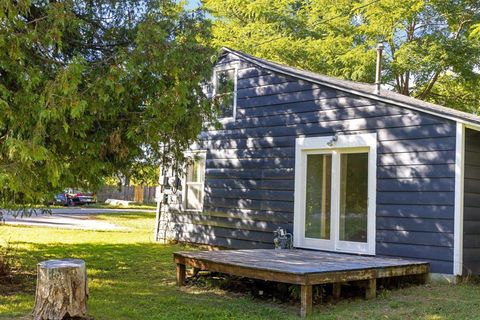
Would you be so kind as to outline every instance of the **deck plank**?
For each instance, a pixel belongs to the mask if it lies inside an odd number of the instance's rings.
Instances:
[[[341,284],[353,281],[366,283],[365,298],[370,299],[376,297],[376,280],[380,278],[410,275],[417,275],[424,277],[429,271],[429,263],[424,261],[378,256],[370,256],[297,249],[287,250],[259,249],[249,250],[195,251],[174,253],[174,260],[177,265],[177,282],[180,286],[184,283],[185,271],[185,266],[190,266],[197,270],[206,270],[262,280],[273,281],[301,285],[301,301],[300,316],[305,317],[312,313],[312,286],[319,284],[334,284],[334,295],[339,298]]]
[[[218,263],[240,267],[252,268],[261,270],[281,272],[302,275],[318,273],[372,269],[379,269],[393,267],[428,265],[425,261],[396,258],[376,256],[368,256],[298,249],[288,250],[256,249],[251,250],[234,250],[179,252],[175,253],[176,256],[204,261],[205,262]]]

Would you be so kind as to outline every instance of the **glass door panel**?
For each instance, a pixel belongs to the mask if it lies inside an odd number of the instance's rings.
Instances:
[[[368,209],[368,153],[344,153],[340,155],[340,184],[339,229],[339,241],[361,242],[367,243]]]
[[[306,187],[305,212],[305,237],[310,238],[330,240],[330,236],[331,205],[331,184],[332,158],[332,154],[309,154],[307,158]]]

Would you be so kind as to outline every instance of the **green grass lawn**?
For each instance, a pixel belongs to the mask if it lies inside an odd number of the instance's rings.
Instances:
[[[286,303],[282,304],[253,298],[248,295],[226,292],[216,288],[189,287],[180,289],[175,288],[175,270],[171,253],[187,248],[179,245],[161,245],[152,242],[153,213],[129,213],[101,215],[102,220],[129,227],[129,231],[102,232],[29,227],[0,226],[0,239],[8,239],[17,251],[19,266],[22,272],[13,285],[0,285],[0,319],[26,319],[34,304],[35,268],[37,262],[48,259],[70,257],[84,259],[87,263],[90,291],[89,312],[96,320],[130,319],[276,319],[295,318],[299,305]],[[316,305],[313,318],[326,319],[480,319],[480,286],[471,284],[458,285],[434,284],[398,290],[380,292],[377,299],[369,301],[359,298],[344,300],[336,304]]]
[[[98,202],[97,203],[91,204],[87,204],[82,207],[86,208],[90,208],[109,209],[138,209],[155,210],[157,205],[155,204],[132,203],[131,202],[128,206],[114,205]]]

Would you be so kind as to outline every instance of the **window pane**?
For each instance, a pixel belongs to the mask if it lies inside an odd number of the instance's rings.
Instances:
[[[305,237],[309,238],[330,239],[330,227],[331,193],[331,163],[332,159],[331,155],[307,155],[307,162],[306,195],[305,222]]]
[[[368,201],[368,153],[354,153],[350,154],[341,154],[341,166],[340,204],[340,232],[339,236],[340,240],[360,242],[367,242],[367,223]]]
[[[228,70],[217,71],[216,74],[216,94],[220,94],[219,95],[233,92],[234,90],[234,82],[235,70],[233,69]]]
[[[219,117],[222,118],[233,117],[234,109],[234,103],[233,98],[234,100],[234,94],[232,93],[228,93],[230,94],[225,94],[219,97]]]
[[[233,69],[218,71],[214,74],[216,74],[216,96],[218,100],[219,104],[219,118],[233,117],[234,107],[234,94],[235,74],[235,70]]]
[[[204,178],[205,164],[205,160],[203,157],[199,157],[194,159],[192,163],[188,165],[187,170],[187,182],[203,182]]]
[[[203,185],[197,184],[193,185],[187,185],[186,188],[186,207],[187,209],[196,210],[202,210],[203,200],[203,196],[202,188],[203,190]]]
[[[196,155],[191,163],[188,165],[186,175],[185,200],[185,205],[186,209],[195,210],[203,210],[203,190],[204,186],[205,164],[205,159],[204,155]]]

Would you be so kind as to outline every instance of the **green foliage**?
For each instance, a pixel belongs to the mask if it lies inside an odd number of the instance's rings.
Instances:
[[[0,0],[0,178],[2,205],[38,202],[49,198],[52,192],[71,186],[93,189],[102,182],[104,177],[127,168],[148,153],[152,163],[164,162],[168,164],[195,139],[204,122],[211,120],[211,105],[202,93],[201,82],[210,77],[210,67],[207,63],[213,53],[209,46],[210,25],[201,12],[185,12],[182,5],[172,0],[74,0],[56,1],[22,0],[16,1]]]
[[[408,95],[468,111],[477,110],[480,105],[480,101],[474,89],[479,80],[480,56],[480,38],[478,34],[480,19],[480,0],[407,0],[403,1],[391,0],[313,0],[309,1],[287,0],[276,1],[252,0],[241,2],[234,0],[203,0],[204,7],[215,17],[213,30],[215,47],[228,46],[268,59],[333,76],[370,83],[374,81],[375,49],[377,42],[381,41],[385,43],[384,82],[397,92]],[[456,85],[470,97],[460,103],[452,98],[458,95],[445,86],[445,81],[452,73],[456,79]]]

